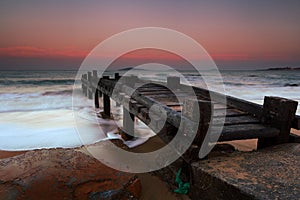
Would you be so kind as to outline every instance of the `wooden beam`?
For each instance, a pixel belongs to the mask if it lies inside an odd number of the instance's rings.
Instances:
[[[227,116],[225,119],[225,123],[223,125],[225,126],[230,125],[247,124],[256,124],[260,123],[260,121],[252,116]],[[223,121],[221,118],[213,118],[213,120],[212,124],[215,125],[222,125]]]
[[[272,128],[272,127],[259,124],[241,124],[243,125],[237,124],[239,125],[234,125],[224,126],[218,141],[244,140],[245,139],[266,138],[270,138],[275,137],[279,135],[279,130],[275,128]],[[211,137],[215,137],[217,133],[218,134],[217,130],[217,126],[212,126],[209,135],[210,133]]]
[[[229,117],[238,116],[242,116],[249,115],[248,113],[241,111],[237,109],[215,109],[214,112],[214,117],[222,117],[227,116],[225,117],[231,116]]]

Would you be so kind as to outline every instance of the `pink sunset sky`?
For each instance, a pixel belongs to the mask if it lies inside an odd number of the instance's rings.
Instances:
[[[119,32],[134,28],[152,26],[170,28],[181,32],[193,38],[205,48],[221,69],[251,69],[286,66],[295,67],[300,67],[300,1],[279,1],[275,0],[265,1],[255,0],[251,1],[235,0],[224,1],[220,0],[204,1],[137,1],[133,0],[105,1],[75,1],[57,0],[44,2],[35,0],[21,1],[0,1],[0,69],[8,70],[15,69],[77,69],[84,58],[94,47],[107,38]],[[143,59],[143,55],[139,53],[139,59]],[[160,55],[154,54],[150,56],[157,56],[161,59]]]

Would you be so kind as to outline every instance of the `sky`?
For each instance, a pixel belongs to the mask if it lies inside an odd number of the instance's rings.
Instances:
[[[120,32],[135,28],[152,26],[173,29],[191,37],[204,47],[214,60],[220,69],[252,69],[289,66],[294,67],[300,67],[300,0],[281,1],[277,0],[216,0],[204,1],[154,0],[150,1],[136,0],[103,1],[99,0],[74,0],[70,1],[64,0],[41,1],[35,0],[2,0],[0,4],[0,69],[5,70],[48,69],[78,69],[82,61],[94,47],[107,38]]]

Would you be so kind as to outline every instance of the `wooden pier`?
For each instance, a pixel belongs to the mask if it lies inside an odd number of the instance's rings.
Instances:
[[[217,127],[223,124],[221,119],[225,116],[225,123],[218,141],[244,140],[258,138],[258,148],[261,148],[278,144],[299,141],[299,137],[290,133],[290,128],[300,129],[300,116],[295,115],[298,102],[280,97],[265,96],[263,106],[240,99],[204,89],[192,86],[193,92],[197,96],[196,100],[190,98],[193,94],[188,89],[192,87],[180,83],[179,77],[168,77],[167,82],[157,82],[153,81],[149,82],[135,76],[123,77],[121,81],[119,73],[115,73],[114,77],[106,76],[99,78],[96,71],[83,74],[81,80],[83,93],[90,99],[94,99],[95,107],[99,109],[99,100],[103,100],[104,114],[109,118],[111,114],[111,106],[110,99],[116,100],[117,105],[122,105],[124,113],[123,128],[127,133],[134,133],[134,125],[130,119],[134,119],[136,117],[149,126],[152,130],[157,131],[161,125],[160,113],[162,109],[166,114],[167,118],[163,128],[157,134],[161,139],[167,143],[171,141],[182,120],[186,123],[193,125],[198,122],[199,127],[193,142],[193,147],[199,149],[207,133],[212,139],[217,133]],[[159,109],[156,112],[157,117],[149,117],[149,111],[153,105],[158,105]],[[194,116],[198,108],[200,115],[200,121],[195,122]],[[213,102],[210,95],[214,95]],[[211,123],[210,130],[207,129]],[[226,103],[222,100],[226,98]],[[189,131],[188,127],[185,131]]]

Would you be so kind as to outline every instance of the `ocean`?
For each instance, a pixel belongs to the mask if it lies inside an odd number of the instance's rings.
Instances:
[[[107,120],[95,117],[102,109],[95,110],[93,106],[93,101],[88,99],[82,95],[78,78],[74,86],[74,83],[77,71],[0,71],[0,150],[8,150],[13,151],[60,147],[69,148],[93,143],[115,137],[114,133],[118,124],[111,120]],[[279,96],[295,100],[300,103],[300,71],[244,71],[221,71],[222,75],[226,94],[257,103],[262,104],[264,96]],[[197,86],[201,86],[200,76],[184,72],[188,81]],[[158,72],[152,72],[145,75],[147,78],[160,80],[165,75]],[[141,123],[136,126],[145,136],[153,135],[144,124]],[[120,122],[122,116],[121,109],[114,106],[113,111]],[[207,72],[210,77],[214,80],[214,74]],[[300,115],[300,106],[298,106],[297,114]],[[85,131],[80,131],[80,135],[76,132],[80,129]],[[74,115],[76,115],[78,120],[74,120]],[[145,139],[136,142],[143,143]],[[127,145],[136,145],[136,143]],[[216,85],[221,84],[216,82]]]

